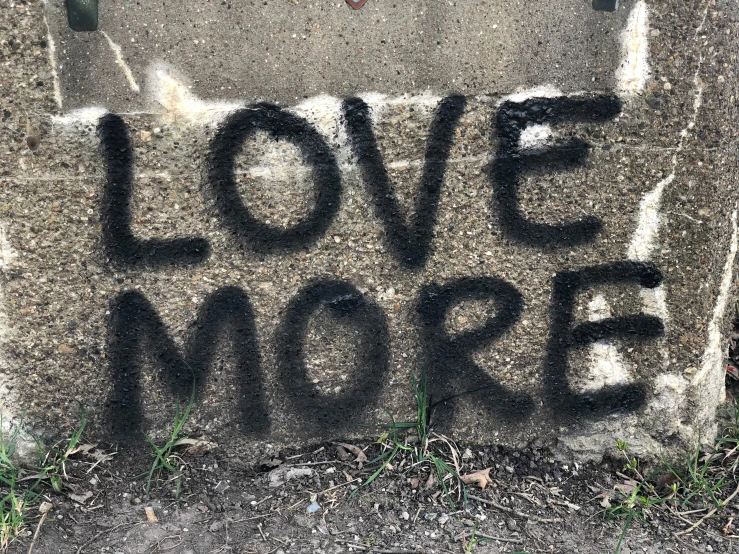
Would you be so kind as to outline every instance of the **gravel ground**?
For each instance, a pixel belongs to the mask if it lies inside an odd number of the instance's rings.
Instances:
[[[158,480],[147,496],[143,479],[134,477],[148,469],[149,454],[144,447],[138,452],[117,453],[113,461],[93,466],[95,459],[76,456],[62,495],[46,490],[46,498],[55,505],[40,531],[34,551],[41,553],[137,553],[215,554],[222,551],[243,554],[291,553],[396,552],[435,554],[467,552],[461,538],[475,531],[477,538],[496,537],[470,547],[472,553],[512,553],[610,554],[614,552],[625,520],[605,520],[603,497],[619,498],[613,487],[623,482],[621,462],[571,466],[557,462],[547,450],[534,446],[520,450],[459,445],[459,469],[462,474],[490,467],[490,482],[484,490],[469,486],[467,504],[451,489],[452,507],[427,465],[411,468],[402,459],[370,485],[347,500],[357,478],[366,479],[378,464],[360,468],[348,448],[328,443],[303,451],[267,451],[256,467],[218,447],[202,456],[183,454],[184,477],[179,500],[172,480]],[[652,509],[644,522],[635,521],[626,534],[622,553],[739,552],[737,541],[721,531],[728,524],[728,535],[734,534],[731,519],[739,514],[733,505],[686,536],[676,539],[674,535],[688,526],[666,510]],[[26,553],[39,517],[32,518],[23,537],[11,546],[10,553]],[[355,443],[371,458],[380,452],[378,444]],[[146,508],[152,508],[157,521],[147,520]]]

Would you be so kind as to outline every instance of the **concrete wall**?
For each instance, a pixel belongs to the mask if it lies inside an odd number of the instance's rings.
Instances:
[[[91,413],[93,433],[123,441],[141,440],[141,431],[165,432],[177,398],[188,398],[194,374],[198,391],[191,427],[236,450],[371,434],[363,425],[386,421],[388,411],[405,420],[415,411],[410,373],[427,370],[437,428],[460,439],[516,445],[539,439],[580,458],[597,458],[625,438],[639,455],[676,452],[713,433],[715,409],[724,398],[725,340],[732,303],[737,236],[734,81],[736,8],[728,3],[624,2],[614,13],[594,11],[589,2],[391,3],[371,1],[353,12],[343,3],[208,4],[185,10],[142,1],[135,6],[102,4],[98,33],[74,33],[66,27],[62,2],[16,6],[13,16],[29,36],[18,49],[6,42],[10,72],[3,82],[5,152],[0,163],[0,252],[2,256],[3,412],[8,422],[25,413],[28,426],[48,435],[75,420],[80,403]]]

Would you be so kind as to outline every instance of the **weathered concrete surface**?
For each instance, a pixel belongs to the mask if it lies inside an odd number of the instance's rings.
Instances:
[[[191,6],[145,0],[134,3],[100,2],[100,33],[73,33],[67,25],[63,0],[48,1],[50,29],[57,39],[62,91],[67,109],[99,104],[115,112],[152,108],[145,94],[135,94],[116,61],[107,39],[122,47],[126,63],[142,88],[157,63],[172,65],[188,77],[192,92],[206,99],[234,99],[240,103],[261,100],[291,104],[323,93],[343,97],[369,91],[404,94],[425,91],[471,94],[495,91],[506,92],[547,83],[569,92],[591,89],[608,90],[614,88],[614,68],[621,59],[619,31],[624,27],[629,7],[611,15],[594,11],[588,1],[444,2],[370,2],[358,11],[350,10],[343,0],[324,2],[294,1],[204,2]]]
[[[735,6],[721,2],[624,2],[616,13],[593,12],[588,2],[398,4],[372,2],[356,13],[337,0],[333,5],[268,3],[263,9],[205,5],[210,15],[155,11],[152,4],[102,6],[100,33],[75,35],[65,28],[61,3],[5,5],[7,72],[2,78],[4,152],[0,160],[3,273],[4,411],[48,434],[76,417],[78,403],[88,407],[96,433],[122,439],[166,431],[177,395],[187,398],[192,372],[200,377],[192,426],[237,449],[369,433],[361,424],[385,421],[388,409],[403,420],[414,411],[409,374],[427,367],[433,403],[461,394],[436,408],[438,428],[468,439],[515,444],[540,439],[580,457],[598,457],[623,437],[641,455],[676,452],[713,433],[715,409],[723,399],[725,335],[733,294],[736,235]],[[257,99],[295,107],[234,110]],[[26,135],[40,138],[38,150],[30,151]]]

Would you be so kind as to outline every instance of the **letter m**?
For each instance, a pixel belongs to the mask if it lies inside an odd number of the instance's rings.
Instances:
[[[139,291],[124,291],[112,301],[108,329],[108,356],[113,382],[108,411],[114,436],[121,440],[133,440],[140,436],[143,411],[141,397],[143,361],[148,360],[158,368],[158,375],[172,393],[184,400],[190,397],[194,385],[196,398],[201,391],[220,343],[228,343],[235,359],[240,383],[240,408],[244,433],[262,434],[268,431],[269,419],[262,387],[259,349],[252,308],[247,295],[237,287],[225,287],[211,294],[203,303],[185,341],[183,352],[179,350],[153,306]]]

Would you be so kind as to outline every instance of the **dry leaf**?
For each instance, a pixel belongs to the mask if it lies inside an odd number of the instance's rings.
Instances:
[[[429,476],[424,486],[424,488],[428,490],[429,489],[433,488],[436,484],[437,480],[435,475],[434,472],[430,472]]]
[[[178,441],[176,445],[178,447],[185,447],[184,454],[188,454],[196,456],[201,456],[215,449],[217,445],[214,443],[203,439],[183,438]]]
[[[670,488],[674,484],[679,482],[678,477],[674,473],[668,472],[670,473],[665,473],[657,477],[655,481],[655,488],[659,489],[666,488]]]
[[[70,456],[78,453],[82,453],[86,454],[97,447],[97,443],[91,444],[85,444],[79,445],[69,451],[68,454]]]
[[[352,445],[344,443],[335,443],[338,445],[349,451],[356,456],[355,462],[357,463],[359,468],[362,469],[363,463],[369,461],[362,449],[357,446]]]
[[[606,497],[605,495],[600,503],[601,507],[605,508],[606,509],[611,507],[611,504],[608,496],[606,494]]]
[[[158,522],[158,519],[152,507],[145,507],[145,511],[147,519],[147,521],[153,523]]]
[[[88,453],[89,456],[96,460],[96,463],[101,463],[111,461],[117,453],[115,452],[109,454],[99,449],[95,449]]]
[[[615,485],[614,489],[619,491],[626,495],[633,493],[636,489],[638,485],[637,481],[630,479],[626,479],[623,483]]]
[[[490,475],[489,475],[491,468],[487,468],[473,473],[461,476],[460,478],[463,483],[469,485],[477,485],[480,489],[485,489],[487,485],[491,482]]]
[[[69,451],[67,455],[70,456],[76,454],[81,454],[89,457],[95,460],[96,462],[93,467],[88,470],[88,474],[96,465],[112,460],[116,453],[114,452],[109,454],[98,448],[97,447],[97,443],[91,444],[90,442],[85,444],[79,445]]]
[[[339,459],[343,461],[348,461],[351,457],[351,455],[342,446],[337,444],[336,447]]]
[[[93,493],[90,491],[85,492],[87,493],[81,494],[68,494],[67,496],[74,501],[81,504],[85,504],[86,501],[93,497]]]

